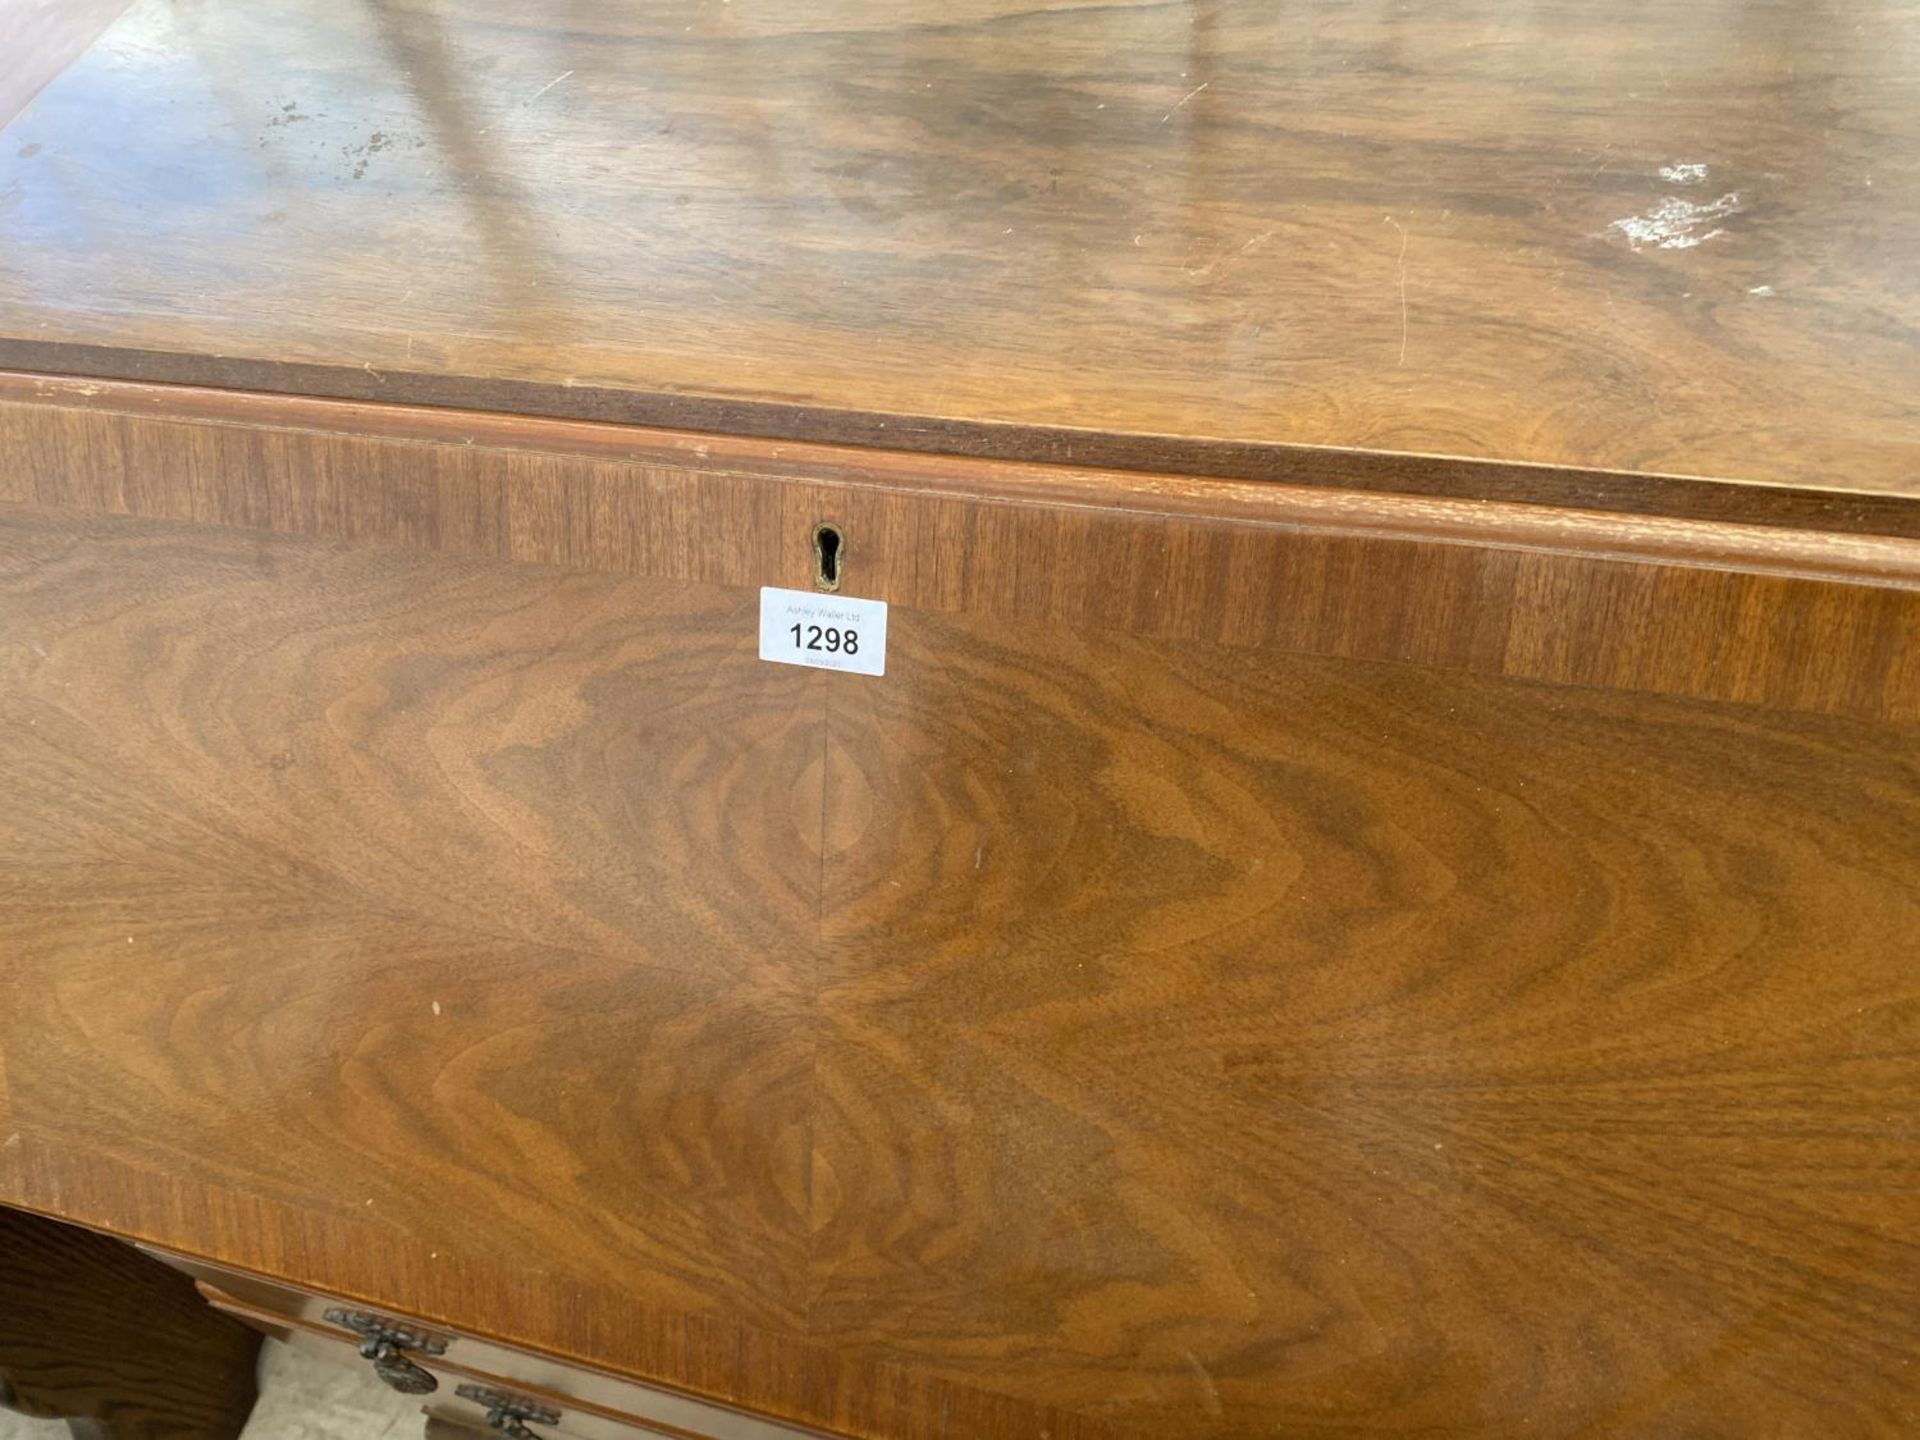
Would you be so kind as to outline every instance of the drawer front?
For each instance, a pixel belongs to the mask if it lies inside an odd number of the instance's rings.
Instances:
[[[443,1348],[435,1355],[407,1354],[434,1372],[458,1377],[429,1397],[428,1412],[455,1424],[485,1426],[485,1409],[451,1399],[457,1385],[470,1383],[551,1398],[569,1417],[563,1433],[578,1434],[587,1440],[637,1432],[620,1426],[647,1427],[636,1433],[707,1437],[713,1440],[821,1440],[824,1432],[798,1427],[664,1388],[639,1383],[416,1320],[403,1314],[264,1280],[148,1247],[151,1254],[195,1276],[211,1304],[271,1334],[287,1332],[357,1353],[358,1337],[342,1324],[341,1315],[369,1315],[415,1331]],[[591,1429],[574,1428],[591,1418]]]
[[[403,1352],[407,1366],[430,1376],[435,1388],[420,1395],[423,1411],[432,1419],[487,1440],[502,1432],[490,1419],[497,1408],[506,1406],[536,1440],[731,1440],[727,1429],[701,1429],[642,1422],[638,1417],[603,1413],[563,1396],[448,1363],[444,1356],[409,1350]],[[210,1305],[292,1348],[338,1364],[367,1367],[372,1364],[361,1355],[358,1338],[349,1332],[259,1310],[202,1281],[199,1287]]]
[[[462,1382],[451,1384],[443,1382],[441,1390],[426,1399],[423,1407],[429,1417],[489,1437],[501,1433],[492,1428],[489,1419],[494,1402],[486,1392],[500,1393],[560,1417],[552,1423],[529,1422],[526,1427],[539,1437],[576,1437],[580,1440],[631,1440],[635,1437],[666,1437],[670,1440],[725,1440],[718,1432],[660,1428],[561,1407],[558,1403],[522,1392],[500,1392],[497,1387]]]

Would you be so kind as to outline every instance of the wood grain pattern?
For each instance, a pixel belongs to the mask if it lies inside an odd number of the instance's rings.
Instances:
[[[31,1416],[66,1419],[76,1440],[236,1440],[254,1404],[257,1337],[249,1329],[205,1307],[189,1279],[112,1239],[11,1210],[0,1209],[0,1403]]]
[[[758,664],[747,589],[18,505],[0,515],[0,888],[0,1040],[16,1140],[0,1152],[5,1198],[858,1436],[1614,1433],[1899,1435],[1919,1416],[1920,1178],[1909,1101],[1920,1078],[1920,754],[1914,726],[1579,689],[900,605],[883,683]]]
[[[835,691],[827,745],[852,757],[867,822],[826,876],[813,1321],[883,1348],[1173,1433],[1508,1433],[1523,1428],[1674,1433],[1898,1432],[1914,1423],[1920,1165],[1907,1098],[1920,1075],[1913,953],[1920,931],[1920,774],[1911,737],[1885,736],[1870,778],[1839,731],[1429,677],[1389,668],[1276,663],[1106,636],[1042,640],[958,621],[909,628],[911,682]]]
[[[1881,718],[1920,720],[1920,545],[1913,539],[1592,515],[1571,511],[965,461],[424,410],[0,375],[0,499],[681,580],[810,585],[812,526],[833,518],[849,538],[849,589],[922,608],[1361,658]]]
[[[44,959],[12,970],[22,1030],[6,1042],[15,1124],[32,1101],[71,1124],[98,1124],[108,1149],[183,1177],[232,1181],[315,1213],[360,1217],[531,1258],[555,1274],[654,1273],[653,1298],[775,1325],[798,1323],[804,1228],[783,1197],[800,1183],[811,1036],[800,1019],[819,858],[806,850],[795,762],[817,751],[810,679],[768,673],[710,602],[655,609],[649,636],[631,582],[526,574],[527,590],[499,589],[480,568],[388,572],[389,558],[246,542],[206,553],[213,589],[176,590],[167,552],[193,535],[160,531],[143,560],[98,570],[98,543],[34,567],[32,586],[9,592],[9,655],[53,683],[41,697],[114,717],[77,731],[17,691],[24,749],[7,760],[23,862],[0,883],[10,944]],[[205,1058],[183,1057],[169,1016],[156,1011],[92,1059],[68,1052],[59,1015],[110,1015],[131,964],[156,992],[187,984],[208,1029]],[[129,604],[143,617],[45,670],[35,646]],[[424,1187],[415,1169],[421,1152],[496,1158],[500,1166]],[[36,897],[75,883],[97,898],[52,926]],[[445,1043],[457,1056],[450,1071],[417,1084],[409,1057]],[[100,690],[128,665],[148,673],[138,705]],[[390,638],[423,625],[443,633],[423,654],[390,654]],[[307,607],[303,642],[287,635],[285,609],[324,597],[329,617]],[[116,859],[89,833],[102,826],[142,839]],[[11,523],[0,546],[18,563],[33,528]],[[150,1124],[155,1084],[173,1093],[179,1111]],[[543,808],[554,785],[583,803],[560,813]],[[736,876],[737,896],[712,894],[716,874]],[[249,1094],[285,1101],[248,1118]],[[705,826],[680,813],[688,803],[715,817]],[[347,1017],[382,1015],[370,1032]]]
[[[0,152],[0,362],[27,368],[537,412],[742,433],[1314,483],[1761,518],[1813,491],[1915,495],[1920,443],[1920,114],[1910,79],[1920,11],[1910,0],[1723,0],[1654,9],[1587,0],[1531,8],[1309,0],[1270,6],[1050,3],[709,5],[487,0],[346,7],[317,0],[143,0],[5,131]]]

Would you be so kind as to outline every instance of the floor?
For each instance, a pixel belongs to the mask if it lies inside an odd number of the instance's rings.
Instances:
[[[418,1397],[403,1396],[381,1384],[367,1367],[352,1367],[299,1353],[271,1340],[262,1346],[259,1369],[262,1392],[242,1440],[420,1440],[425,1428]],[[0,1440],[70,1440],[63,1421],[31,1420],[0,1409]]]

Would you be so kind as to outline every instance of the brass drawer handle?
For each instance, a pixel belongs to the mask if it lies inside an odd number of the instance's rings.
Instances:
[[[404,1325],[367,1312],[329,1309],[322,1316],[327,1323],[346,1329],[360,1336],[359,1353],[372,1362],[376,1376],[391,1388],[406,1394],[428,1394],[439,1388],[436,1377],[409,1358],[407,1351],[428,1355],[442,1355],[447,1347],[446,1342]]]
[[[557,1425],[562,1418],[561,1413],[511,1393],[473,1384],[461,1384],[456,1389],[456,1396],[484,1407],[487,1411],[486,1420],[489,1427],[509,1440],[545,1440],[530,1428],[528,1424]]]

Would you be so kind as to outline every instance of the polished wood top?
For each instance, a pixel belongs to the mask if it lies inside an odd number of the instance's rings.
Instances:
[[[0,160],[0,365],[423,402],[935,450],[1643,509],[1687,510],[1700,490],[1650,477],[1701,476],[1813,490],[1920,496],[1920,7],[1906,0],[1631,7],[1581,0],[1546,9],[1443,4],[1120,5],[954,0],[913,13],[871,0],[792,4],[465,0],[349,6],[302,0],[215,5],[140,0],[6,126]],[[1738,491],[1760,519],[1780,493]]]

